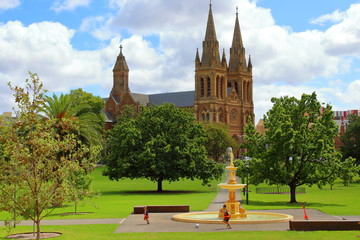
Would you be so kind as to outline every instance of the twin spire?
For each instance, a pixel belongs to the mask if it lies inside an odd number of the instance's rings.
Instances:
[[[197,66],[208,67],[218,67],[226,65],[226,60],[225,51],[223,51],[222,58],[220,62],[219,47],[219,43],[217,40],[212,10],[212,5],[210,0],[209,11],[207,25],[206,29],[205,38],[203,42],[203,49],[201,61],[197,49],[196,57],[195,61]],[[245,50],[242,39],[239,21],[238,16],[238,8],[236,8],[236,18],[234,31],[232,45],[230,49],[229,70],[231,72],[238,72],[242,70],[249,70],[251,65],[251,61],[249,56],[249,62],[248,67],[246,63]]]

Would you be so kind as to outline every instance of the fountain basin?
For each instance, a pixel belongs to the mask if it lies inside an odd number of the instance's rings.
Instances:
[[[219,186],[219,187],[223,189],[229,189],[231,190],[242,189],[247,185],[245,184],[239,184],[235,183],[235,184],[222,183],[217,185]]]
[[[285,214],[274,213],[262,212],[247,212],[247,216],[240,218],[231,218],[230,221],[231,224],[250,224],[269,223],[282,222],[286,222],[293,219],[293,216]],[[200,223],[217,224],[222,223],[223,219],[218,217],[218,212],[194,212],[190,213],[186,213],[174,215],[172,219],[176,221],[195,223]]]

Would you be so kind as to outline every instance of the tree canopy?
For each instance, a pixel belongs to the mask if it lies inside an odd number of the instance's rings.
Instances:
[[[346,130],[344,134],[341,138],[341,140],[343,144],[340,148],[341,151],[343,155],[343,159],[345,159],[349,157],[352,157],[356,159],[357,166],[358,165],[360,165],[360,116],[354,115],[350,115],[348,124]]]
[[[70,119],[75,121],[78,128],[72,130],[72,132],[77,134],[84,143],[91,146],[100,146],[102,143],[102,131],[104,123],[104,119],[99,109],[101,104],[95,101],[99,100],[90,94],[86,93],[81,90],[75,90],[70,94],[61,94],[58,96],[54,94],[50,97],[46,97],[46,103],[41,110],[49,119],[54,119],[60,124],[63,120]],[[59,128],[61,124],[57,128],[61,134],[62,129]]]
[[[296,202],[296,187],[306,184],[310,185],[322,183],[323,184],[332,176],[337,168],[340,156],[334,147],[334,138],[338,133],[338,128],[333,118],[333,113],[330,105],[326,105],[324,113],[320,111],[321,104],[316,100],[316,93],[312,93],[311,95],[303,94],[299,100],[294,97],[271,98],[274,107],[265,114],[264,118],[265,136],[256,133],[254,125],[248,124],[245,130],[246,134],[244,146],[248,149],[248,156],[252,157],[251,164],[252,169],[251,182],[255,184],[265,181],[270,184],[287,185],[290,187],[290,202]]]
[[[178,108],[171,104],[165,104],[160,106],[155,106],[143,108],[141,112],[134,118],[129,117],[119,118],[119,121],[111,131],[107,140],[107,145],[105,162],[108,168],[103,173],[112,180],[118,180],[124,178],[145,178],[158,183],[157,191],[162,191],[162,181],[177,181],[182,178],[194,179],[197,178],[202,180],[205,185],[209,180],[220,177],[222,173],[222,167],[218,165],[212,160],[207,159],[207,153],[204,145],[206,141],[206,136],[204,128],[200,123],[198,123],[191,112]]]
[[[37,114],[44,104],[45,92],[39,78],[36,74],[31,74],[31,79],[26,79],[26,88],[16,87],[10,87],[14,92],[15,100],[18,105],[17,118],[16,122],[6,125],[2,128],[0,138],[0,145],[2,149],[0,156],[0,209],[11,212],[15,209],[24,216],[34,221],[37,231],[36,237],[40,240],[40,223],[42,219],[50,214],[54,208],[50,208],[67,200],[68,193],[73,187],[68,181],[71,173],[80,169],[89,169],[93,166],[91,149],[80,143],[76,135],[72,134],[68,130],[76,128],[76,122],[69,119],[64,119],[60,123],[53,119],[44,119]],[[55,126],[61,124],[61,128],[66,134],[60,135]]]
[[[205,145],[208,153],[209,157],[213,158],[215,161],[219,161],[221,157],[225,152],[228,147],[232,147],[232,149],[237,150],[239,149],[239,143],[235,142],[237,141],[229,135],[227,126],[225,124],[219,123],[206,123],[204,124],[207,136],[207,140]]]

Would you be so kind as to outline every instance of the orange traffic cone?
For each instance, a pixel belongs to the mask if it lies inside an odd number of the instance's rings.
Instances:
[[[306,220],[310,219],[309,218],[306,213],[305,205],[306,204],[302,203],[302,207],[304,212],[304,219]]]

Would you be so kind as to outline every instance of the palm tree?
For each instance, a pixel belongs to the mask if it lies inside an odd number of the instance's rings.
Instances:
[[[88,111],[83,111],[92,107],[87,104],[82,103],[78,98],[71,94],[62,94],[58,97],[54,93],[52,97],[46,97],[46,103],[43,108],[42,111],[47,117],[53,119],[57,119],[57,121],[63,121],[68,119],[75,122],[75,124],[78,128],[72,130],[79,135],[81,141],[89,146],[100,145],[102,144],[102,126],[99,122],[99,117],[95,113]],[[61,132],[61,129],[58,130]]]

